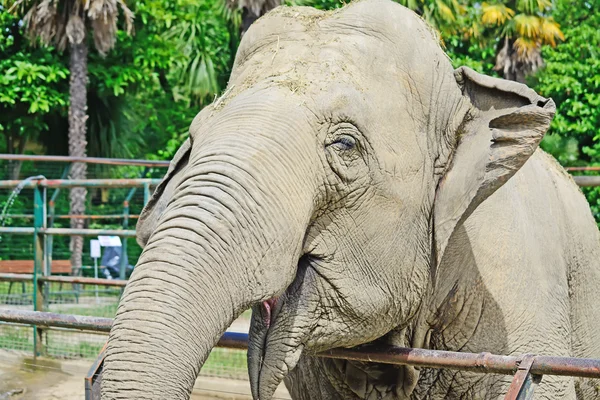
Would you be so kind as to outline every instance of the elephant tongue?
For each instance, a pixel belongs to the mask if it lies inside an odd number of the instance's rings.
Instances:
[[[262,310],[263,322],[267,329],[268,328],[269,328],[272,322],[272,313],[274,309],[276,306],[278,298],[274,297],[263,302],[262,305]]]

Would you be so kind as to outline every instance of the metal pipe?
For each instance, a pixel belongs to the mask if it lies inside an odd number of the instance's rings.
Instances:
[[[33,279],[33,275],[31,274],[24,274],[4,273],[0,273],[0,282],[25,282],[32,281]]]
[[[119,280],[96,278],[92,278],[72,276],[47,276],[45,277],[39,277],[38,280],[46,282],[55,282],[76,284],[93,285],[107,286],[122,287],[126,286],[128,280]],[[0,274],[0,282],[2,279],[2,274]]]
[[[109,333],[113,322],[112,318],[95,317],[61,314],[46,312],[25,311],[5,309],[0,309],[0,321],[19,324],[34,325],[45,328],[54,327],[65,328],[79,330],[85,330]],[[219,341],[217,345],[219,347],[238,349],[247,349],[247,343],[248,335],[244,333],[230,332],[226,332]]]
[[[100,229],[82,229],[60,228],[42,228],[37,230],[41,234],[52,235],[79,236],[91,236],[106,235],[130,237],[136,237],[136,230],[122,230]],[[25,235],[34,234],[36,230],[35,228],[21,227],[0,227],[0,234],[21,234]]]
[[[154,160],[122,159],[114,158],[79,157],[63,156],[46,156],[24,155],[0,154],[0,160],[36,161],[40,162],[67,162],[71,163],[76,162],[81,162],[89,164],[119,165],[130,166],[161,167],[165,168],[169,166],[170,161]]]
[[[600,166],[585,166],[581,167],[566,167],[565,169],[568,171],[600,171]]]
[[[25,311],[20,310],[0,309],[0,321],[10,322],[24,324],[35,325],[38,327],[59,327],[80,330],[88,330],[105,332],[109,332],[114,319],[108,318],[93,317],[61,314],[47,312]]]
[[[142,179],[78,179],[74,180],[64,179],[50,179],[32,180],[26,183],[22,188],[30,189],[40,186],[50,188],[65,188],[82,187],[105,188],[121,188],[144,187],[144,185],[157,186],[161,181],[161,179],[156,179],[144,178]],[[23,182],[22,180],[5,180],[0,182],[0,189],[8,189],[13,188]]]
[[[82,229],[60,228],[48,228],[46,229],[40,230],[40,232],[49,235],[55,235],[78,236],[90,236],[107,235],[112,236],[135,237],[136,235],[136,230],[122,230],[100,229]]]
[[[583,187],[595,187],[600,186],[600,176],[593,176],[580,175],[576,176],[573,176],[574,181],[576,182],[578,186]]]
[[[123,218],[123,214],[108,214],[102,215],[98,214],[90,215],[84,215],[73,214],[69,215],[56,215],[51,218],[58,219],[119,219]],[[31,219],[35,218],[33,214],[7,214],[5,218],[12,218]],[[139,218],[139,214],[130,214],[127,218],[134,219]]]
[[[413,348],[406,348],[383,345],[366,345],[349,349],[339,348],[316,354],[321,357],[401,365],[412,365],[433,368],[445,368],[483,373],[495,373],[513,375],[524,357],[495,355],[488,353],[465,353]],[[0,321],[28,324],[33,324],[47,327],[52,326],[75,329],[80,329],[108,332],[112,324],[112,319],[16,310],[0,310]],[[536,375],[557,375],[596,378],[600,378],[600,359],[591,359],[564,357],[542,356],[535,356],[529,373]],[[218,346],[241,349],[247,348],[248,335],[243,333],[226,332],[219,342]]]
[[[0,227],[0,234],[15,234],[26,235],[30,235],[35,233],[35,228],[31,227]]]
[[[73,276],[62,276],[51,275],[43,277],[38,277],[38,281],[78,284],[93,285],[108,286],[123,287],[127,285],[128,280],[119,280],[96,278],[92,278]],[[33,274],[0,273],[0,282],[4,281],[11,282],[27,282],[33,280]]]

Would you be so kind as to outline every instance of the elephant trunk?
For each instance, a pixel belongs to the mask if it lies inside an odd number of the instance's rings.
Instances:
[[[311,159],[315,144],[297,133],[307,129],[287,120],[264,117],[254,123],[246,117],[241,134],[238,119],[230,117],[239,112],[239,107],[230,106],[231,111],[219,119],[216,130],[197,134],[184,175],[142,254],[123,295],[109,339],[102,386],[102,399],[187,399],[203,364],[217,341],[234,319],[251,306],[280,295],[294,279],[305,232],[311,217],[316,190],[315,167],[319,163]],[[243,104],[246,115],[252,114],[253,108],[272,109],[269,115],[280,115],[282,101],[272,97],[272,102],[258,104],[254,101]]]

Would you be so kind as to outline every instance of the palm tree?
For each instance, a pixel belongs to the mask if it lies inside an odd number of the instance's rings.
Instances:
[[[512,0],[503,2],[481,4],[479,20],[475,22],[471,28],[471,32],[475,32],[475,39],[478,32],[488,29],[488,37],[500,38],[496,60],[495,70],[501,73],[504,78],[524,83],[526,76],[536,71],[543,66],[543,60],[541,54],[541,46],[546,45],[556,46],[556,40],[565,40],[559,25],[548,15],[552,8],[552,0]]]
[[[260,17],[276,7],[282,4],[282,0],[227,0],[227,3],[231,8],[241,10],[242,14],[242,18],[240,26],[240,36],[242,36],[249,28],[252,23]]]
[[[449,35],[456,34],[463,25],[464,18],[466,14],[466,6],[465,1],[451,0],[396,0],[397,2],[414,11],[421,16],[441,33],[442,37]]]
[[[99,53],[105,55],[114,45],[116,40],[117,20],[120,8],[124,16],[126,31],[130,34],[133,24],[133,14],[122,0],[3,0],[11,11],[18,11],[27,27],[27,33],[33,41],[38,37],[42,44],[55,46],[59,51],[63,51],[68,45],[70,57],[69,65],[70,73],[70,101],[68,117],[69,123],[69,156],[85,157],[87,145],[86,134],[87,113],[88,49],[87,32],[91,29],[94,44]],[[83,188],[72,188],[70,194],[70,215],[81,215],[85,213],[85,202],[87,191]],[[82,262],[83,238],[74,235],[71,239],[71,264],[76,272],[81,268]],[[70,179],[85,179],[87,174],[86,163],[73,163],[71,170]],[[80,229],[84,227],[84,219],[71,219],[71,228]]]

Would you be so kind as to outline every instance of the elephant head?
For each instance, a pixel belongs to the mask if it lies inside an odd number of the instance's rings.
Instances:
[[[413,12],[388,0],[365,0],[331,13],[307,8],[278,8],[256,22],[242,39],[227,92],[193,120],[189,139],[177,153],[164,180],[145,209],[138,225],[140,242],[145,247],[121,301],[109,341],[103,381],[103,398],[186,399],[208,354],[230,323],[248,307],[253,307],[248,363],[254,398],[267,400],[304,352],[314,352],[340,346],[348,347],[375,340],[393,329],[406,326],[415,315],[454,229],[482,202],[509,179],[532,155],[553,117],[554,104],[523,85],[483,76],[465,67],[454,71],[431,29]]]

